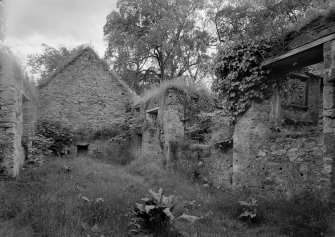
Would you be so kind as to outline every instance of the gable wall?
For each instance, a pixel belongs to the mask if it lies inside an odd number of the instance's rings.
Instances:
[[[100,60],[93,52],[85,51],[82,55],[69,65],[46,85],[40,88],[40,116],[46,118],[55,118],[61,120],[68,125],[75,129],[82,127],[88,127],[97,130],[114,123],[118,118],[122,118],[126,112],[126,108],[130,100],[126,90],[121,86],[115,78],[112,78],[104,68],[104,66]]]

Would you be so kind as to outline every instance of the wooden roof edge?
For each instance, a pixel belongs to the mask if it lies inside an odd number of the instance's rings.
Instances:
[[[285,60],[285,59],[295,55],[304,51],[318,46],[327,42],[335,39],[335,33],[333,33],[331,34],[314,41],[301,46],[286,53],[282,55],[272,58],[265,60],[261,65],[262,67],[266,67],[269,66],[278,61]]]
[[[290,74],[291,77],[302,79],[304,80],[308,80],[309,78],[309,76],[305,74],[302,73],[292,72]]]

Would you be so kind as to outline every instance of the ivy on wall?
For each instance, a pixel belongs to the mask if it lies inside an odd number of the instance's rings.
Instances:
[[[271,49],[270,44],[265,40],[258,40],[260,41],[242,42],[236,46],[228,50],[226,49],[219,52],[216,62],[215,72],[216,76],[212,86],[214,91],[218,93],[221,99],[225,99],[227,102],[227,107],[235,117],[245,112],[249,107],[252,100],[263,99],[270,95],[273,92],[274,88],[278,86],[279,81],[276,81],[272,78],[268,77],[269,71],[262,68],[261,63]]]

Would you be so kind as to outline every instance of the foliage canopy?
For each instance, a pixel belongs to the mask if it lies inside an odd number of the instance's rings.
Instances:
[[[197,79],[205,62],[208,58],[207,49],[211,39],[209,33],[197,24],[198,15],[204,8],[204,0],[171,0],[167,1],[163,0],[152,1],[148,0],[119,0],[117,5],[120,11],[112,11],[107,17],[107,21],[104,27],[104,35],[108,45],[105,55],[111,62],[118,73],[124,78],[126,78],[129,85],[138,91],[140,85],[144,85],[156,83],[168,79],[185,75],[191,76],[192,78]]]
[[[253,39],[258,37],[279,38],[293,28],[302,24],[314,17],[328,10],[332,0],[247,0],[242,1],[240,0],[230,1],[230,4],[222,6],[219,4],[222,0],[212,0],[213,5],[219,5],[214,17],[214,21],[216,28],[219,41],[224,42]]]
[[[42,44],[43,50],[43,52],[39,54],[28,55],[28,59],[27,63],[31,68],[31,70],[30,70],[32,74],[37,76],[43,78],[50,75],[71,56],[75,49],[70,50],[63,46],[59,46],[58,48],[55,48],[45,44]]]

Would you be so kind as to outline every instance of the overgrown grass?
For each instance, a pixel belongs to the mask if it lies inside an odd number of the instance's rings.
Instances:
[[[158,85],[153,85],[148,89],[146,89],[141,97],[136,97],[135,102],[134,100],[134,105],[147,103],[150,99],[156,98],[163,95],[169,88],[175,88],[186,92],[195,94],[209,99],[213,101],[214,97],[205,87],[205,86],[190,80],[186,80],[185,78],[175,78],[175,79],[163,81]]]
[[[248,226],[253,227],[263,225],[271,226],[277,229],[278,233],[288,236],[297,237],[312,237],[325,236],[334,220],[333,213],[334,215],[334,210],[330,204],[322,200],[317,193],[310,191],[295,195],[289,199],[283,198],[271,198],[264,196],[255,196],[254,197],[251,192],[243,191],[237,191],[239,192],[224,193],[215,201],[211,203],[212,208],[220,212],[228,214],[229,217],[241,220],[240,216],[245,209],[242,206],[239,201],[250,201],[253,196],[256,200],[257,200],[256,217],[250,221],[250,219],[245,222]]]
[[[260,223],[251,227],[246,223],[241,222],[237,217],[239,206],[237,201],[249,199],[252,195],[246,192],[236,193],[214,190],[187,180],[184,176],[163,168],[159,157],[152,157],[144,156],[134,161],[128,166],[115,166],[93,160],[89,158],[52,158],[47,160],[43,166],[26,170],[22,174],[17,180],[0,181],[0,236],[123,236],[127,236],[129,219],[128,214],[138,200],[146,195],[149,189],[157,190],[161,186],[167,195],[173,194],[180,197],[178,205],[177,214],[185,213],[199,217],[199,221],[194,225],[186,223],[177,223],[178,230],[191,236],[264,236],[284,236],[280,231],[288,227],[289,233],[282,231],[289,236],[302,236],[300,235],[290,235],[291,227],[306,230],[306,226],[300,226],[295,224],[294,220],[311,220],[306,223],[324,223],[325,206],[321,206],[316,202],[309,200],[300,203],[280,201],[263,201],[259,199],[259,211]],[[319,236],[314,232],[309,232],[315,234],[310,236]]]
[[[128,220],[126,215],[130,207],[147,188],[142,185],[141,180],[108,165],[95,162],[89,159],[61,160],[57,159],[53,161],[48,161],[48,165],[24,172],[19,180],[3,183],[0,195],[1,204],[0,207],[0,219],[3,221],[11,221],[17,229],[28,229],[32,232],[34,236],[85,236],[90,233],[96,232],[102,235],[111,236],[119,235],[125,236],[127,232],[127,226]],[[101,197],[104,201],[99,204],[94,201]],[[72,171],[70,172],[64,167],[71,167]],[[91,201],[85,201],[86,198]]]
[[[136,158],[134,156],[130,151],[129,148],[129,144],[126,142],[119,142],[108,140],[110,141],[96,140],[93,144],[94,147],[92,156],[96,159],[109,164],[120,165],[127,165]]]

